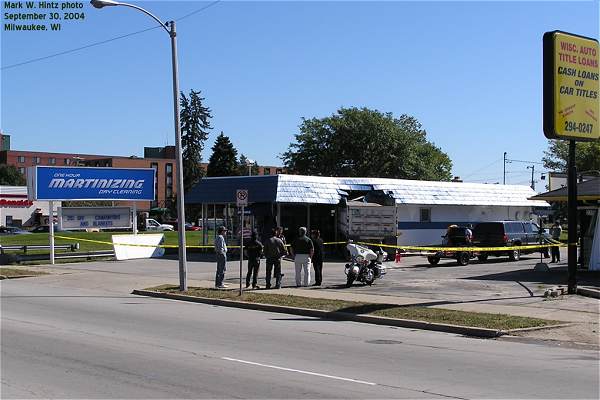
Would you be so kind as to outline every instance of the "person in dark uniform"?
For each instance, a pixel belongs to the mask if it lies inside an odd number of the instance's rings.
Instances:
[[[315,272],[315,281],[314,286],[320,286],[322,283],[323,254],[323,241],[320,235],[320,231],[317,229],[312,231],[312,239],[314,248],[314,252],[312,260],[313,267]]]
[[[252,286],[255,290],[260,288],[257,284],[257,279],[263,247],[262,243],[257,239],[257,235],[256,231],[252,231],[250,242],[245,246],[246,252],[248,259],[248,269],[246,277],[246,288],[250,287],[250,279],[252,276]]]
[[[264,252],[266,259],[266,288],[271,289],[271,275],[273,270],[276,283],[275,288],[278,289],[281,287],[282,274],[281,273],[281,258],[288,254],[283,241],[278,236],[278,228],[274,228],[271,237],[264,242]]]

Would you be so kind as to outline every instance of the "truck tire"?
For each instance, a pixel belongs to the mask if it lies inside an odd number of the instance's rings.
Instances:
[[[439,257],[435,256],[428,256],[427,258],[429,263],[432,265],[437,265],[439,263],[440,259]]]
[[[520,259],[520,250],[516,249],[517,250],[511,250],[509,253],[509,260],[512,261],[519,261]]]
[[[460,266],[464,266],[468,265],[470,260],[470,256],[469,252],[459,252],[457,255],[457,261]]]

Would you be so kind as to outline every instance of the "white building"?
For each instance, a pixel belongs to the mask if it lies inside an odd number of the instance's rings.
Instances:
[[[46,201],[34,201],[28,200],[27,186],[0,186],[0,226],[4,226],[27,227],[35,225],[36,214],[40,214],[41,224],[47,224],[47,219],[49,212],[49,203]],[[55,202],[55,206],[60,206],[60,202]]]
[[[298,225],[320,229],[325,240],[345,239],[341,220],[356,203],[347,201],[363,196],[370,203],[378,203],[393,207],[395,216],[389,221],[391,213],[386,211],[386,224],[393,223],[395,229],[384,236],[386,242],[401,245],[423,245],[439,243],[448,225],[500,220],[524,220],[535,219],[535,208],[546,208],[550,205],[544,201],[527,199],[537,194],[528,186],[514,185],[495,185],[455,182],[443,182],[374,178],[354,178],[288,175],[282,174],[277,176],[219,177],[202,179],[186,196],[187,204],[203,204],[203,219],[222,218],[230,228],[236,226],[235,195],[237,189],[248,189],[251,215],[247,221],[264,236],[275,223],[289,229],[289,236],[295,236]],[[375,216],[377,207],[370,207],[372,224],[381,223]]]

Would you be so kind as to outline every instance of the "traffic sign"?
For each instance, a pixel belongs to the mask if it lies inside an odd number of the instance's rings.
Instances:
[[[248,204],[248,190],[246,189],[241,189],[236,191],[236,198],[237,206],[240,207],[247,206]]]
[[[560,31],[546,32],[543,37],[543,73],[544,77],[543,94],[544,134],[548,139],[562,139],[582,141],[589,140],[597,140],[600,136],[600,127],[598,120],[600,114],[599,101],[600,89],[599,82],[599,47],[598,40]]]

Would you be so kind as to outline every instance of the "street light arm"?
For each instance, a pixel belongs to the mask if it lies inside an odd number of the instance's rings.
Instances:
[[[132,4],[120,2],[109,0],[91,0],[90,3],[96,8],[102,8],[106,6],[123,6],[133,8],[140,11],[149,16],[153,19],[171,36],[171,31],[167,28],[167,24],[162,22],[161,20],[154,15],[148,11],[138,6]]]
[[[164,23],[158,18],[154,15],[148,11],[138,6],[132,4],[124,3],[119,3],[117,4],[136,9],[144,13],[152,18],[170,35],[171,33],[169,29],[167,27],[166,23]]]

